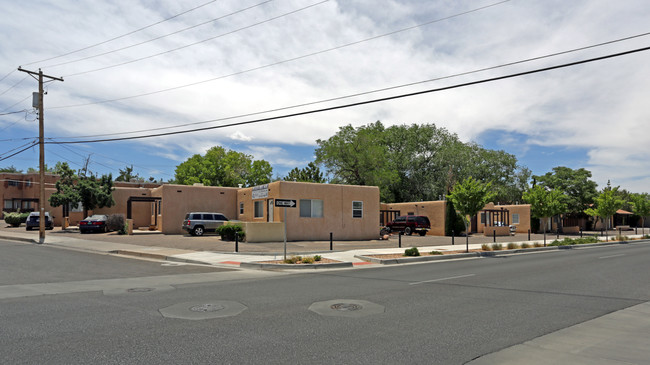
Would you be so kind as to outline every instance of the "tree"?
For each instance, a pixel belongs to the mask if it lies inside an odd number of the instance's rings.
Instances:
[[[566,212],[567,207],[565,194],[558,190],[550,190],[537,184],[522,195],[525,202],[531,205],[531,216],[545,221],[543,225],[543,231],[545,235],[549,223],[550,217]]]
[[[326,181],[322,173],[317,165],[313,162],[309,162],[305,168],[300,169],[296,167],[289,172],[282,180],[289,181],[308,182],[319,183],[323,183]]]
[[[634,213],[640,216],[642,220],[642,234],[644,234],[645,222],[645,217],[650,215],[650,204],[649,195],[646,193],[642,194],[632,194],[630,198],[631,198],[631,203]]]
[[[625,204],[624,200],[620,199],[617,195],[619,187],[612,188],[610,182],[608,181],[607,185],[595,199],[594,207],[586,209],[585,213],[592,216],[600,217],[604,223],[606,236],[606,240],[608,240],[607,232],[609,223],[611,218],[616,212],[619,209]]]
[[[197,183],[201,183],[207,186],[226,186],[235,187],[239,185],[252,186],[263,184],[270,182],[272,174],[272,167],[266,160],[257,160],[253,161],[252,156],[231,150],[227,150],[220,146],[216,146],[209,149],[204,156],[196,154],[176,167],[175,174],[175,181],[177,184],[190,185]]]
[[[133,180],[138,181],[144,181],[144,179],[139,177],[139,174],[133,174],[133,165],[130,166],[126,166],[124,170],[120,169],[119,170],[119,176],[114,180],[117,181],[129,182]]]
[[[112,196],[113,186],[112,178],[111,174],[103,176],[99,179],[93,176],[79,176],[64,162],[59,166],[60,170],[59,172],[60,178],[55,184],[56,192],[52,194],[49,200],[51,206],[56,207],[63,205],[67,206],[82,203],[84,216],[88,216],[88,211],[96,208],[109,207],[113,206],[115,202]]]
[[[461,216],[465,225],[466,241],[468,245],[469,227],[469,219],[478,214],[478,212],[484,208],[486,204],[492,200],[495,195],[495,193],[491,191],[491,183],[482,183],[470,177],[455,185],[452,191],[448,196],[453,205]]]
[[[17,169],[12,165],[13,166],[1,167],[0,168],[0,173],[20,173],[23,171]]]
[[[594,201],[598,193],[596,188],[597,184],[590,179],[592,175],[591,172],[583,168],[575,170],[567,167],[560,166],[552,168],[553,171],[540,176],[533,176],[534,185],[540,185],[550,190],[557,190],[566,195],[567,212],[577,214],[584,212]]]

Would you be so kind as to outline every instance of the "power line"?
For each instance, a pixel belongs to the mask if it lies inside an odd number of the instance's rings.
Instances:
[[[75,73],[65,76],[66,78],[90,73],[100,71],[125,65],[156,57],[162,55],[170,53],[187,48],[200,44],[244,30],[282,18],[327,2],[330,0],[324,0],[293,11],[277,16],[228,32],[193,43],[169,50],[144,57],[135,59],[125,62],[90,70]]]
[[[6,160],[23,152],[39,144],[38,142],[34,142],[27,147],[6,157],[0,158],[0,161],[2,161]]]
[[[45,59],[24,64],[26,66],[42,62],[44,62],[70,55],[76,53],[101,45],[108,43],[115,40],[120,39],[133,34],[152,27],[170,20],[198,9],[215,2],[218,0],[212,0],[195,7],[162,20],[143,27],[110,39],[94,44],[85,47],[69,52],[56,56]]]
[[[47,66],[43,66],[47,68],[60,66],[78,62],[102,56],[121,51],[148,43],[173,35],[178,34],[185,31],[196,28],[203,25],[215,22],[228,17],[265,4],[275,0],[267,0],[262,2],[236,11],[195,25],[160,36],[144,41],[101,53],[77,59]],[[110,67],[116,67],[115,65]]]
[[[7,115],[15,114],[20,113],[26,112],[27,111],[25,108],[24,110],[9,112],[4,113],[0,113],[0,116]]]
[[[4,112],[23,102],[29,98],[33,96],[32,95],[28,95],[28,96],[21,100],[2,110],[0,112]]]
[[[172,129],[194,125],[210,123],[247,117],[286,110],[340,100],[386,91],[398,89],[421,84],[453,78],[506,67],[571,53],[588,49],[594,48],[619,42],[650,35],[650,32],[640,34],[573,49],[511,62],[507,63],[444,76],[388,87],[331,98],[267,110],[243,114],[206,121],[187,123],[164,127],[157,128],[157,130],[163,130]],[[54,138],[89,138],[129,134],[152,131],[150,129],[144,129],[132,131],[69,137],[51,137]]]
[[[35,143],[35,141],[31,142],[29,142],[20,146],[14,148],[6,152],[2,153],[0,153],[0,156],[10,153],[16,150],[26,146],[29,144]]]
[[[256,123],[312,114],[381,102],[409,97],[448,90],[475,85],[502,80],[574,66],[640,52],[650,50],[650,46],[594,58],[542,68],[491,78],[421,91],[358,102],[300,112],[289,114],[227,124],[223,125],[199,128],[174,132],[170,132],[139,136],[95,140],[75,141],[49,141],[44,143],[51,144],[69,144],[86,143],[109,142],[139,139],[158,137],[202,131]],[[206,121],[207,122],[213,122],[216,120]]]
[[[291,62],[332,51],[344,48],[396,34],[453,18],[482,10],[508,2],[509,0],[505,0],[485,6],[473,9],[463,12],[440,18],[386,33],[326,49],[284,60],[229,74],[192,83],[154,91],[140,94],[113,99],[97,101],[93,102],[78,104],[50,107],[50,109],[57,109],[86,106],[126,100],[180,89],[214,81],[255,71]]]
[[[16,83],[14,84],[10,87],[1,93],[0,92],[0,96],[4,95],[6,93],[11,90],[18,85],[24,81],[30,75],[26,75],[26,76]]]

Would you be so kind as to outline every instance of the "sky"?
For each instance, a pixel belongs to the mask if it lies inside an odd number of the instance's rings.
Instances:
[[[48,142],[65,142],[142,136],[210,127],[214,129],[123,141],[45,145],[46,164],[65,161],[78,170],[89,156],[91,172],[114,174],[131,165],[142,178],[173,179],[175,166],[217,144],[271,162],[275,177],[313,161],[317,140],[331,137],[344,125],[362,126],[379,120],[385,125],[433,123],[458,135],[461,140],[514,154],[520,163],[540,176],[556,166],[589,169],[601,189],[607,181],[633,192],[650,192],[650,147],[649,138],[650,51],[642,51],[591,62],[461,87],[465,84],[650,47],[650,4],[645,0],[509,0],[391,0],[375,1],[269,0],[110,0],[22,1],[0,0],[0,167],[12,166],[24,170],[38,166],[38,147],[9,156],[31,145],[38,136],[38,113],[32,106],[32,93],[38,90],[38,82],[17,67],[64,79],[45,83],[44,105],[45,137]],[[320,112],[239,125],[232,124],[420,92],[429,93]]]

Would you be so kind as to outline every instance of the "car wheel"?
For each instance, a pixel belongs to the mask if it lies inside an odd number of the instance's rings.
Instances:
[[[388,228],[382,228],[380,231],[380,236],[382,236],[386,235],[390,233],[390,229]]]
[[[26,229],[28,231],[32,230],[31,229],[31,227],[27,226]]]
[[[411,235],[412,233],[412,229],[410,227],[406,227],[404,230],[404,234],[407,235]]]
[[[420,231],[419,234],[421,236],[425,236],[427,232],[425,231]]]
[[[193,235],[198,236],[202,236],[204,233],[204,228],[202,226],[198,226],[193,229]]]

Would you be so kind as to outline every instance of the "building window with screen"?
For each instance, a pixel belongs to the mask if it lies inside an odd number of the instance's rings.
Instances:
[[[263,207],[264,209],[264,201],[255,201],[254,204],[254,217],[257,218],[263,218],[264,216]]]
[[[315,218],[323,218],[323,200],[313,199],[300,199],[300,217]]]
[[[517,213],[513,213],[512,216],[512,223],[515,224],[519,224],[520,222],[520,215]]]
[[[244,203],[242,202],[240,202],[239,209],[240,207],[239,212],[239,214],[244,214]]]
[[[363,218],[363,202],[361,201],[353,201],[352,204],[352,217],[355,218]]]

